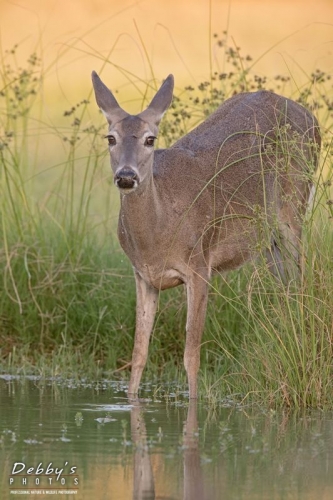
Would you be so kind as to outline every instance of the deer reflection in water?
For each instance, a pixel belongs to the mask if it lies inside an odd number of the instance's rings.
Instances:
[[[133,500],[156,500],[160,499],[167,500],[177,500],[173,497],[157,496],[155,489],[155,485],[152,466],[149,451],[147,439],[147,434],[143,412],[144,407],[139,402],[135,402],[131,412],[131,430],[132,440],[135,448],[134,457],[133,492]],[[196,400],[190,400],[186,421],[184,425],[183,438],[184,476],[183,486],[184,484],[183,496],[184,500],[207,500],[211,497],[205,495],[203,476],[200,459],[197,413],[197,404]]]

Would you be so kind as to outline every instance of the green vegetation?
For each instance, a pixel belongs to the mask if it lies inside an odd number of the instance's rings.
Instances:
[[[0,148],[1,234],[0,359],[2,372],[36,373],[46,376],[128,377],[134,331],[135,295],[131,266],[119,247],[115,233],[118,195],[113,187],[107,163],[105,145],[101,137],[105,131],[104,119],[92,120],[88,114],[94,105],[84,96],[68,110],[64,110],[60,125],[45,120],[42,109],[44,84],[42,62],[35,53],[30,57],[24,70],[16,66],[15,49],[2,54],[0,90]],[[287,288],[271,277],[262,261],[213,280],[203,344],[200,383],[202,396],[219,402],[226,396],[265,404],[304,407],[333,407],[333,258],[332,148],[333,86],[330,76],[318,70],[309,76],[303,75],[303,83],[298,86],[291,76],[278,75],[274,81],[268,81],[254,73],[255,64],[249,56],[243,57],[238,48],[230,48],[223,39],[213,36],[224,71],[215,71],[196,88],[189,86],[175,96],[174,102],[161,127],[160,146],[167,146],[202,120],[226,98],[237,92],[267,88],[299,101],[314,110],[322,125],[323,145],[320,166],[316,176],[313,203],[304,225],[304,245],[301,282],[297,287]],[[145,377],[171,380],[177,377],[185,383],[183,360],[186,310],[183,290],[179,288],[162,294]],[[46,147],[52,148],[52,161],[44,161]]]

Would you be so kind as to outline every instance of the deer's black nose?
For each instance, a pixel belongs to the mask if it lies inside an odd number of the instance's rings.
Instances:
[[[116,173],[115,178],[115,183],[119,189],[131,189],[135,187],[138,183],[138,177],[137,175],[132,169],[128,168],[123,168]]]

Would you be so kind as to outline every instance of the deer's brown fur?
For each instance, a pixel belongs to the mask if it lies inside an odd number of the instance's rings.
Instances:
[[[238,94],[224,102],[208,119],[167,149],[154,150],[153,145],[161,118],[171,103],[173,88],[172,74],[167,78],[146,110],[137,115],[130,115],[121,108],[112,94],[94,72],[93,82],[97,103],[108,120],[111,164],[121,199],[118,232],[120,243],[133,265],[137,291],[136,326],[129,394],[136,396],[147,357],[149,340],[155,316],[159,291],[182,284],[186,285],[188,305],[184,362],[188,378],[190,398],[197,398],[197,376],[200,360],[200,347],[206,312],[209,281],[212,273],[236,268],[255,256],[264,231],[268,228],[269,238],[266,252],[269,268],[285,280],[290,280],[297,265],[302,221],[307,205],[311,184],[311,173],[317,162],[320,139],[318,124],[313,115],[299,104],[268,91]]]

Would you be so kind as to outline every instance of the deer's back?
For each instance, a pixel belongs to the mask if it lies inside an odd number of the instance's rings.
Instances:
[[[174,196],[182,199],[186,203],[190,200],[194,201],[197,195],[206,188],[214,197],[215,213],[225,213],[242,200],[244,207],[263,202],[263,175],[269,191],[273,178],[280,177],[283,182],[287,167],[301,174],[317,162],[316,145],[320,145],[320,139],[317,120],[310,112],[296,102],[267,91],[259,91],[254,93],[239,94],[224,102],[208,119],[178,141],[170,148],[156,154],[155,169],[155,176],[157,180],[162,176],[161,190],[171,191]],[[304,175],[300,175],[298,190],[305,184]]]
[[[227,152],[228,148],[227,142],[238,136],[242,135],[242,141],[249,144],[254,143],[254,135],[263,137],[269,132],[271,136],[288,123],[295,132],[316,142],[320,141],[319,135],[317,131],[318,124],[316,119],[309,111],[299,104],[272,92],[262,90],[260,91],[237,94],[223,103],[220,107],[201,124],[174,144],[172,148],[182,148],[191,150],[197,156],[204,155],[208,152],[214,157],[223,147]]]

